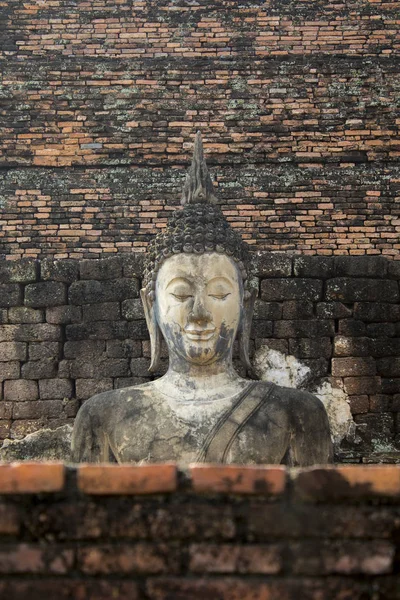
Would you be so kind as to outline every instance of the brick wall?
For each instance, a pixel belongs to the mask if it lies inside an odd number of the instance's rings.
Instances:
[[[102,260],[45,260],[0,261],[0,394],[0,439],[21,437],[46,425],[52,427],[73,421],[80,404],[95,393],[148,381],[150,347],[139,294],[143,254],[131,254]],[[328,377],[333,386],[343,388],[348,397],[361,441],[357,444],[343,443],[340,460],[360,461],[397,460],[400,440],[400,341],[399,262],[379,257],[311,257],[264,253],[254,258],[260,282],[251,341],[251,355],[266,346],[285,355],[293,355],[312,372],[304,386],[313,391]],[[166,348],[160,375],[166,367]],[[238,370],[245,376],[236,358]]]
[[[380,254],[400,258],[398,106],[399,72],[398,62],[400,9],[397,2],[359,0],[335,5],[327,1],[249,1],[215,0],[211,2],[121,2],[58,0],[25,4],[12,0],[0,3],[0,58],[3,62],[0,96],[0,204],[3,208],[3,225],[0,232],[0,252],[9,258],[53,256],[60,258],[100,258],[105,254],[145,248],[151,234],[164,225],[170,207],[177,204],[197,128],[203,132],[207,157],[224,211],[248,241],[261,250],[287,250],[309,254]]]
[[[61,464],[17,464],[0,467],[0,591],[2,597],[14,600],[52,598],[159,600],[249,600],[253,599],[290,600],[297,598],[304,600],[397,600],[399,596],[399,466],[356,466],[291,470],[269,467],[229,467],[193,466],[183,474],[172,464],[145,466],[83,466],[67,469]]]

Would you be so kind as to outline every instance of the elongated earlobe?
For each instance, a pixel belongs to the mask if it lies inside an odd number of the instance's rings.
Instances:
[[[145,315],[146,321],[150,336],[151,354],[151,361],[149,369],[149,372],[153,373],[158,370],[159,366],[161,351],[161,343],[162,335],[155,316],[155,301],[150,299],[145,289],[141,289],[140,293]]]
[[[249,346],[251,327],[255,301],[257,294],[257,290],[253,289],[246,296],[243,301],[243,312],[241,324],[238,334],[238,338],[240,358],[246,369],[250,378],[254,379],[258,379],[258,378],[251,364],[249,357]]]

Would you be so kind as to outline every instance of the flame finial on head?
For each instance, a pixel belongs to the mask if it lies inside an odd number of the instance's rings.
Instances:
[[[181,203],[184,207],[187,204],[205,204],[209,203],[214,204],[217,202],[213,186],[204,157],[203,147],[201,134],[198,130],[195,139],[193,157],[191,166],[187,174],[185,183],[182,194]]]

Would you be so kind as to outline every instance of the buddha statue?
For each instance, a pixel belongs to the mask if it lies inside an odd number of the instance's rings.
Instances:
[[[332,461],[332,447],[327,415],[321,400],[306,391],[280,387],[272,383],[239,376],[232,365],[233,341],[238,340],[241,360],[252,378],[248,349],[253,308],[257,291],[251,283],[250,271],[251,263],[247,246],[226,220],[216,202],[214,190],[204,158],[200,133],[196,137],[193,161],[186,179],[182,197],[183,208],[173,212],[165,230],[157,235],[149,245],[141,295],[151,342],[150,373],[158,370],[162,337],[168,346],[169,368],[164,376],[141,385],[101,393],[87,400],[80,409],[75,422],[72,443],[72,455],[74,461],[132,463],[176,461],[183,465],[194,462],[245,463],[269,463],[304,466]]]

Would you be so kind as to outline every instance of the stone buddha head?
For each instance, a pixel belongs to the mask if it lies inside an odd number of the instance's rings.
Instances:
[[[238,338],[241,359],[251,377],[253,372],[249,361],[248,348],[252,316],[256,291],[249,286],[249,252],[247,246],[229,224],[217,204],[213,186],[204,158],[201,136],[199,132],[196,137],[192,164],[187,175],[181,202],[184,207],[173,212],[165,230],[156,236],[149,244],[144,276],[144,286],[141,292],[151,343],[151,359],[150,372],[156,372],[159,362],[162,336],[166,341],[170,357],[189,370],[192,364],[206,368],[220,361],[231,363],[233,343]]]

